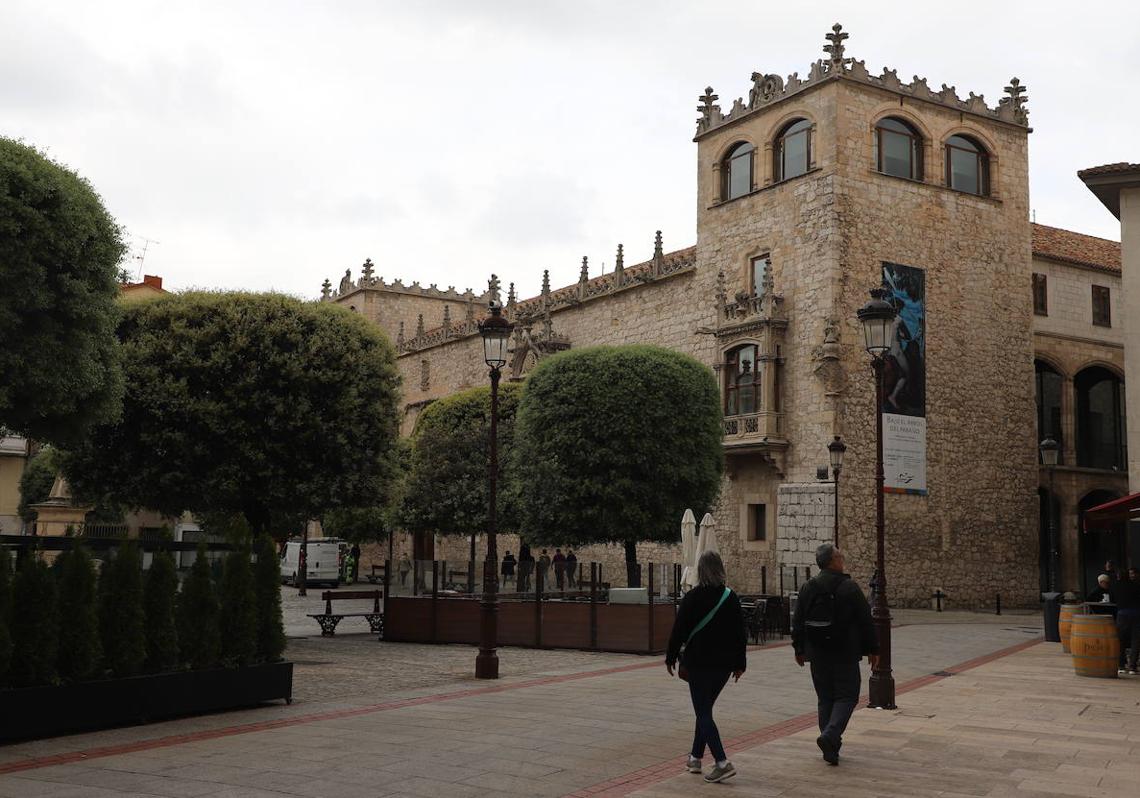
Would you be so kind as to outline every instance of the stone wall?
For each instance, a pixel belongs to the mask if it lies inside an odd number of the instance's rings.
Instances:
[[[781,565],[787,567],[810,568],[816,570],[815,551],[821,544],[833,542],[834,533],[834,483],[827,483],[780,484],[778,497],[777,546]]]
[[[1123,307],[1120,275],[1057,262],[1034,256],[1032,263],[1032,272],[1047,276],[1047,316],[1034,315],[1033,326],[1035,332],[1097,341],[1101,343],[1123,345]],[[1094,285],[1108,287],[1110,291],[1110,327],[1092,325],[1092,305],[1091,292]]]
[[[861,580],[869,577],[874,553],[874,396],[867,356],[860,345],[854,313],[867,299],[867,289],[880,283],[882,260],[923,268],[926,276],[927,496],[892,495],[886,496],[887,568],[892,602],[923,605],[936,585],[964,604],[989,604],[999,589],[1008,605],[1031,605],[1037,598],[1036,434],[1031,349],[1032,312],[1026,128],[998,122],[984,124],[940,106],[842,83],[839,153],[842,173],[838,213],[842,219],[839,282],[841,286],[844,360],[851,378],[844,396],[843,434],[847,447],[841,502],[849,567]],[[926,181],[921,183],[876,173],[871,157],[873,124],[887,113],[907,119],[925,135]],[[991,152],[992,197],[977,197],[946,188],[941,141],[963,132],[983,143]]]

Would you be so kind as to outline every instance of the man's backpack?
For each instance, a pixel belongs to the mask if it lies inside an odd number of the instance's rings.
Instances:
[[[817,590],[811,598],[809,604],[804,613],[805,638],[810,646],[816,651],[832,651],[840,648],[841,632],[837,625],[835,616],[836,596],[834,591]]]

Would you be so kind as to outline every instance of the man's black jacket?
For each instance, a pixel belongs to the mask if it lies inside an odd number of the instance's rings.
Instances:
[[[792,624],[792,635],[794,650],[797,655],[804,656],[810,661],[857,662],[862,656],[879,653],[877,637],[872,623],[870,607],[861,589],[848,575],[828,570],[824,570],[807,582],[800,591]],[[833,592],[835,596],[833,625],[838,634],[838,642],[834,649],[816,652],[805,636],[805,617],[816,595]]]
[[[732,591],[712,619],[696,634],[685,648],[682,663],[688,668],[719,668],[734,671],[746,670],[746,640],[740,600]],[[720,600],[725,588],[721,586],[702,586],[690,590],[683,598],[677,613],[668,645],[666,662],[671,666],[676,662],[682,645],[694,628]]]

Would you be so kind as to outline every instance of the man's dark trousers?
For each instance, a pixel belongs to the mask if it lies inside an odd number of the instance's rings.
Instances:
[[[812,678],[818,701],[818,722],[821,734],[838,746],[858,701],[861,684],[861,676],[859,662],[812,661],[810,665]]]

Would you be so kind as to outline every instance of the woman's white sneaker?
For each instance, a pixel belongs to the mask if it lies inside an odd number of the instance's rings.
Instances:
[[[737,774],[732,762],[728,761],[723,767],[717,765],[704,777],[706,782],[714,783],[721,782]]]

